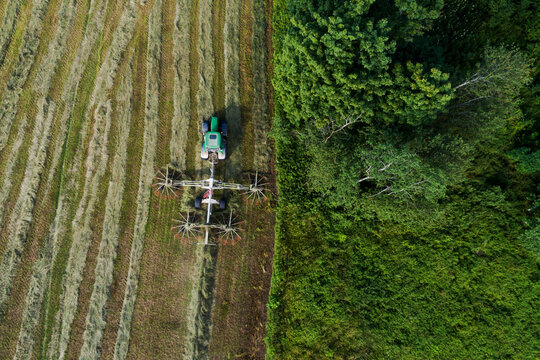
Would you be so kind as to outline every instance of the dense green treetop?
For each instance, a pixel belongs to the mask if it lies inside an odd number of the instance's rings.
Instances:
[[[274,7],[275,120],[273,133],[276,140],[279,192],[276,248],[267,337],[269,359],[497,359],[501,358],[534,359],[540,352],[540,268],[540,86],[539,78],[540,2],[533,0],[347,0],[343,1],[275,0]]]

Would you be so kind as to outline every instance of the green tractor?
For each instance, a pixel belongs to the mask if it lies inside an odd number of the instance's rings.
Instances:
[[[210,121],[204,121],[202,125],[203,139],[201,147],[201,159],[206,160],[214,154],[217,154],[217,158],[223,161],[226,157],[226,147],[227,127],[227,123],[223,121],[220,124],[217,117],[213,116]]]

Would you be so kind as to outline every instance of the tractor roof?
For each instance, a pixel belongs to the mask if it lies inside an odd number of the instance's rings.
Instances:
[[[217,132],[207,132],[206,137],[206,144],[209,149],[219,149],[221,146],[221,134]]]

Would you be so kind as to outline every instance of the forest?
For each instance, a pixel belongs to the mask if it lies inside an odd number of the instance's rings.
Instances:
[[[273,20],[275,109],[272,134],[276,145],[279,196],[274,264],[266,338],[268,359],[534,359],[540,356],[540,2],[533,0],[274,0]]]

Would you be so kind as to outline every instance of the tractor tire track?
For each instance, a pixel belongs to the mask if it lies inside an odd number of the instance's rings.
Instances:
[[[120,319],[120,323],[116,339],[114,353],[114,359],[125,359],[128,353],[131,324],[137,291],[140,268],[140,262],[144,246],[145,229],[149,211],[151,191],[150,187],[154,176],[154,165],[155,161],[159,119],[159,83],[161,48],[162,0],[156,0],[149,18],[148,29],[147,68],[146,91],[146,104],[144,145],[140,171],[139,188],[137,198],[137,213],[134,230],[126,289]]]

